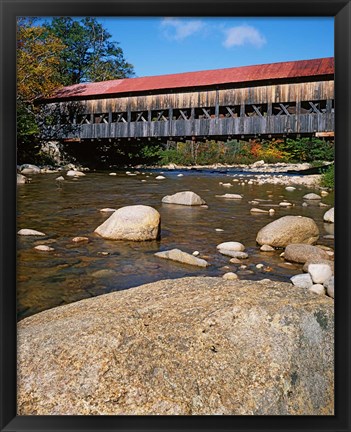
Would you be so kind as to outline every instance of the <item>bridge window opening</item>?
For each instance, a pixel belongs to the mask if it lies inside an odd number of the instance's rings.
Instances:
[[[245,116],[250,117],[262,117],[267,116],[268,107],[267,104],[254,104],[250,105],[245,105]]]
[[[76,122],[76,123],[81,125],[84,124],[90,124],[90,115],[86,114],[84,115],[77,115]]]
[[[208,107],[206,108],[195,108],[195,119],[208,119],[215,118],[215,108],[213,107]]]
[[[107,123],[108,123],[108,114],[102,113],[98,113],[100,114],[94,114],[94,124]]]
[[[168,121],[169,117],[169,111],[167,110],[155,110],[151,112],[151,121],[155,122],[160,121]]]
[[[127,114],[123,112],[115,112],[113,113],[112,114],[112,123],[117,123],[121,122],[125,123],[127,122],[126,117],[127,119]]]
[[[317,101],[305,101],[301,102],[301,113],[306,114],[315,114],[326,113],[327,111],[327,101],[325,100],[321,100]]]
[[[286,102],[282,103],[276,103],[272,104],[272,115],[277,116],[286,116],[294,114],[296,114],[296,103],[294,102]]]
[[[191,116],[191,109],[189,108],[183,108],[181,109],[173,109],[173,117],[172,115],[173,120],[189,120]]]
[[[146,122],[147,120],[147,112],[141,111],[137,112],[131,112],[131,121],[134,122]]]
[[[219,109],[219,118],[235,118],[240,117],[240,106],[220,106]]]

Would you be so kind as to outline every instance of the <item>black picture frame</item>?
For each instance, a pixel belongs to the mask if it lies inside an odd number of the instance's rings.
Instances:
[[[0,228],[1,254],[0,265],[1,289],[0,305],[1,312],[0,431],[95,431],[198,430],[269,431],[350,431],[350,305],[350,246],[351,242],[350,227],[351,113],[351,1],[339,0],[188,0],[169,1],[165,0],[104,0],[99,2],[91,0],[57,1],[37,0],[0,0],[1,27],[1,66],[0,181],[1,191]],[[16,61],[16,16],[28,16],[257,16],[335,16],[335,103],[336,121],[335,128],[336,152],[335,156],[336,172],[336,220],[335,224],[336,252],[336,316],[335,416],[222,416],[20,416],[16,416],[16,218],[16,142],[15,138],[16,128]]]

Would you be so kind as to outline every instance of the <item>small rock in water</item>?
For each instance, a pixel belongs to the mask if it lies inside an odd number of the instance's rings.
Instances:
[[[38,245],[33,248],[40,251],[47,251],[45,252],[54,251],[54,248],[50,247],[46,245]]]
[[[311,276],[312,279],[315,284],[322,284],[328,280],[333,275],[330,266],[326,264],[310,264],[308,267],[308,271]]]
[[[71,177],[81,177],[87,175],[80,171],[70,170],[68,172],[67,170],[66,176]]]
[[[171,249],[173,250],[169,250],[155,253],[154,255],[160,258],[162,258],[172,260],[178,262],[195,266],[203,267],[207,267],[209,265],[208,262],[202,259],[196,257],[188,253],[182,251],[178,249]]]
[[[256,265],[257,270],[258,269],[261,269],[265,266],[261,263],[260,263]]]
[[[206,203],[200,196],[195,193],[191,191],[181,191],[183,192],[179,192],[172,195],[168,195],[162,198],[162,203],[174,204],[178,205],[195,206],[207,204]]]
[[[83,237],[77,236],[79,237],[74,237],[72,240],[72,242],[78,243],[83,242],[88,242],[89,240],[89,238],[87,237]]]
[[[238,251],[229,250],[223,249],[219,249],[219,253],[220,253],[223,255],[229,256],[235,258],[241,259],[245,259],[248,258],[248,254],[244,252]]]
[[[296,188],[292,186],[287,186],[285,189],[288,191],[292,191],[296,190]]]
[[[216,197],[219,197],[227,199],[242,199],[242,195],[236,194],[226,194],[222,195],[216,195]]]
[[[274,215],[275,214],[275,210],[271,208],[270,210],[269,208],[269,213],[270,215]]]
[[[269,245],[262,245],[260,248],[261,251],[266,252],[270,252],[275,251],[275,249]]]
[[[224,242],[217,245],[217,249],[222,249],[226,250],[237,251],[241,252],[245,250],[245,246],[241,243],[232,241],[234,242]]]
[[[195,257],[200,255],[200,252],[199,251],[195,251],[191,254],[194,256],[195,256]]]
[[[118,173],[112,172],[108,174],[111,176],[116,176],[117,174]]]
[[[159,180],[165,179],[167,178],[161,175],[158,176],[154,179]]]
[[[94,272],[90,274],[95,278],[106,278],[116,276],[116,272],[112,270],[108,269],[103,269],[95,271]]]
[[[333,223],[334,223],[334,207],[330,209],[324,214],[323,218],[324,222]]]
[[[281,207],[288,207],[292,206],[292,203],[283,201],[284,202],[280,202],[279,205]]]
[[[115,212],[116,210],[117,209],[109,208],[104,208],[99,210],[101,211],[99,212],[107,212],[105,213]]]
[[[218,232],[222,232],[225,230],[218,228],[216,228],[215,231]]]
[[[307,207],[309,205],[305,202],[303,203],[302,204],[303,207]]]
[[[222,183],[222,186],[225,187],[231,187],[234,186],[230,183]]]
[[[310,200],[320,200],[321,198],[321,196],[314,193],[310,193],[305,195],[304,194],[303,199]]]
[[[231,272],[229,272],[225,273],[222,277],[224,278],[222,279],[229,280],[233,280],[238,279],[238,277],[235,273]]]
[[[57,181],[64,181],[65,180],[63,176],[60,176],[55,179]]]
[[[319,205],[319,207],[328,207],[328,204],[327,204],[320,202]]]
[[[254,213],[269,213],[269,211],[267,210],[265,210],[257,208],[253,208],[249,210],[251,211],[249,212]]]
[[[44,236],[47,234],[42,233],[42,232],[30,229],[22,229],[18,231],[19,236],[20,235],[27,236]]]
[[[231,258],[229,262],[233,264],[241,264],[241,260],[240,260],[237,258]]]
[[[322,197],[325,197],[326,196],[330,194],[326,191],[322,190],[320,193]]]
[[[308,290],[313,293],[320,295],[325,294],[325,287],[321,284],[313,284]]]
[[[177,177],[181,177],[185,176],[181,173],[177,175]]]
[[[17,172],[17,184],[24,184],[29,183],[29,179],[25,176],[21,174],[18,174]]]

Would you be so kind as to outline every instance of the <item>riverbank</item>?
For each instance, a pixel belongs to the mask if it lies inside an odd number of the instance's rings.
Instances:
[[[231,174],[235,177],[240,177],[240,173],[245,173],[247,177],[251,177],[252,181],[258,184],[295,185],[301,185],[321,189],[327,189],[321,186],[322,174],[310,174],[311,170],[319,170],[311,164],[307,163],[283,163],[267,164],[262,161],[258,161],[250,165],[241,164],[233,165],[216,164],[210,165],[198,165],[188,166],[172,164],[161,166],[148,166],[142,165],[119,167],[115,167],[111,170],[132,170],[138,172],[138,170],[155,171],[196,171],[200,172],[205,171]],[[89,168],[74,164],[70,164],[63,166],[44,166],[40,167],[29,164],[23,164],[17,168],[18,174],[25,175],[25,177],[18,177],[18,183],[25,183],[30,181],[29,175],[36,174],[42,174],[59,173],[70,170],[83,171],[83,172],[90,171]],[[333,163],[325,162],[320,166],[325,168]]]

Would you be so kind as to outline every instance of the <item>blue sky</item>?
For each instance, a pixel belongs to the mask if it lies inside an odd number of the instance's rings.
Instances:
[[[98,17],[98,21],[112,34],[111,40],[119,42],[127,60],[134,65],[136,77],[146,76],[249,65],[334,56],[334,18],[330,17],[263,18],[241,17],[205,18],[145,17]]]

